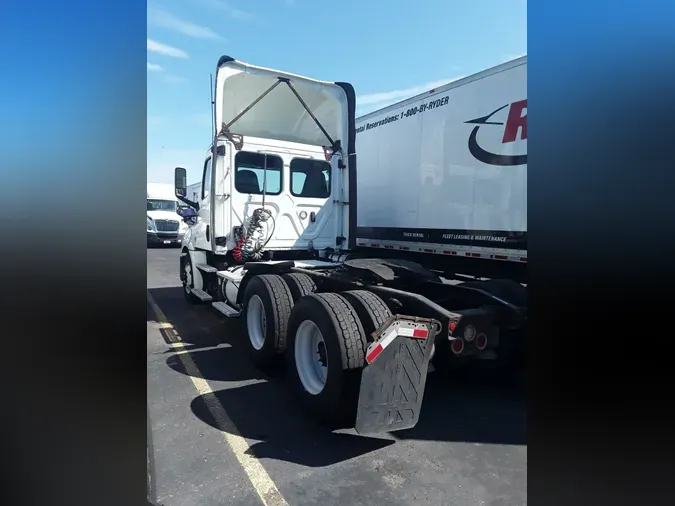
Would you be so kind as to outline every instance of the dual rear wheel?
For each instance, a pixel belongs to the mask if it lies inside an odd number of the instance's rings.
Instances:
[[[308,409],[324,424],[332,428],[354,426],[362,370],[365,364],[365,353],[372,334],[391,314],[384,302],[371,292],[357,290],[340,293],[313,293],[317,289],[311,277],[303,274],[294,273],[283,275],[262,275],[254,277],[247,286],[244,296],[242,316],[246,326],[249,350],[255,362],[260,366],[271,365],[285,356],[291,382],[299,397]]]

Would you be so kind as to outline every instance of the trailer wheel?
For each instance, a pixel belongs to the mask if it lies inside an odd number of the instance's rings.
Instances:
[[[356,311],[359,318],[362,323],[368,342],[372,342],[372,333],[380,327],[392,314],[383,300],[375,294],[364,290],[354,290],[341,293],[351,304]]]
[[[193,267],[191,263],[189,252],[186,252],[186,256],[181,256],[180,263],[180,278],[182,283],[183,293],[188,302],[193,304],[197,304],[201,302],[192,292],[194,285]]]
[[[247,342],[251,356],[255,364],[262,367],[275,363],[285,348],[288,321],[293,305],[292,295],[287,285],[279,275],[271,275],[267,274],[252,277],[246,288],[244,296],[242,314],[248,338]]]
[[[290,289],[294,303],[297,302],[301,297],[315,292],[316,286],[312,278],[306,274],[300,273],[290,273],[282,275],[282,277]]]
[[[366,336],[356,311],[345,297],[332,293],[306,295],[294,306],[289,322],[287,356],[290,378],[302,401],[321,423],[332,429],[352,427],[355,421],[362,368],[365,364]]]

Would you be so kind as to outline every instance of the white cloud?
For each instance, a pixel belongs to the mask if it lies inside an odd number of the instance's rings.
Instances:
[[[187,36],[195,38],[217,40],[222,39],[222,37],[209,28],[182,19],[166,11],[148,6],[148,23],[152,25],[172,30]]]
[[[201,0],[204,4],[212,9],[217,10],[224,12],[234,19],[241,20],[250,20],[256,18],[253,14],[242,10],[232,5],[231,3],[224,0]]]
[[[361,95],[357,95],[357,109],[359,114],[364,114],[393,104],[431,90],[462,78],[463,76],[458,77],[432,81],[419,85],[403,89]]]
[[[154,53],[172,57],[177,58],[188,58],[188,54],[184,51],[180,49],[160,43],[148,38],[147,41],[147,50]]]
[[[188,79],[179,76],[173,75],[167,75],[165,78],[166,81],[170,83],[180,83],[188,81],[186,80]]]
[[[147,63],[147,70],[150,71],[160,72],[164,71],[164,68],[160,65],[148,62]]]

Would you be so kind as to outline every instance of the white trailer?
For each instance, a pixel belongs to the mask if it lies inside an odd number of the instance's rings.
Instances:
[[[467,280],[454,272],[449,255],[412,251],[408,237],[368,237],[363,230],[454,228],[459,221],[454,216],[449,227],[435,216],[428,224],[418,216],[428,216],[426,209],[415,218],[407,216],[415,207],[390,179],[404,176],[405,167],[419,175],[418,158],[399,163],[386,152],[408,142],[410,152],[433,151],[419,157],[427,161],[446,148],[450,159],[454,144],[427,143],[423,136],[403,137],[373,136],[358,169],[354,90],[350,84],[326,82],[251,65],[222,56],[216,68],[214,111],[218,131],[204,157],[202,189],[197,200],[189,198],[185,168],[175,168],[175,195],[189,207],[182,219],[191,226],[183,238],[180,267],[184,295],[190,303],[206,303],[227,317],[243,319],[247,338],[243,339],[254,362],[262,367],[286,359],[291,381],[300,398],[318,419],[332,428],[351,426],[361,433],[400,430],[417,424],[430,360],[442,367],[473,360],[510,358],[503,343],[521,342],[527,311],[523,287],[512,279]],[[457,209],[458,216],[468,200],[457,197],[460,207],[442,207],[448,195],[437,190],[428,195],[437,210]],[[456,107],[442,96],[426,104],[423,113]],[[395,120],[377,119],[375,127],[363,124],[361,133],[386,129]],[[380,214],[380,205],[398,213],[397,198],[405,212],[392,220]],[[392,173],[385,172],[372,153],[396,163]],[[397,194],[375,191],[372,183],[378,179]],[[475,230],[477,223],[493,223],[481,214],[465,230]],[[451,247],[486,247],[473,239],[469,245],[454,242]],[[406,178],[410,192],[417,192],[421,183]],[[378,247],[358,248],[357,239],[365,239]],[[415,116],[414,105],[403,109],[405,119]],[[492,227],[495,231],[519,229],[519,222],[510,227]],[[470,211],[480,214],[485,209],[476,205]],[[452,128],[451,118],[439,124]],[[424,135],[437,135],[429,126]],[[443,244],[435,240],[415,244]]]
[[[200,181],[195,183],[194,183],[187,186],[186,195],[187,198],[193,201],[198,202],[201,198],[202,182]]]
[[[521,263],[527,262],[527,57],[523,57],[448,84],[356,119],[358,163],[357,185],[359,191],[356,245],[394,250]]]

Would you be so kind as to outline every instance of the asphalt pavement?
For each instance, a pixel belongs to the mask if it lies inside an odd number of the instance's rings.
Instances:
[[[208,306],[191,306],[183,297],[178,276],[179,249],[167,248],[148,249],[147,367],[148,371],[148,400],[155,455],[156,486],[159,502],[165,506],[254,505],[404,505],[519,506],[527,503],[526,395],[521,385],[490,385],[465,379],[450,381],[433,373],[429,376],[420,421],[413,430],[364,437],[351,430],[330,432],[318,425],[299,407],[286,384],[283,370],[262,373],[248,361],[242,340],[246,338],[237,320],[226,320]]]

